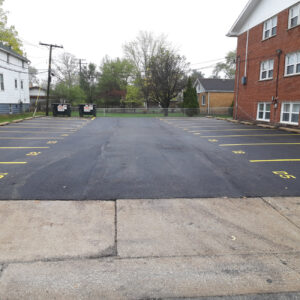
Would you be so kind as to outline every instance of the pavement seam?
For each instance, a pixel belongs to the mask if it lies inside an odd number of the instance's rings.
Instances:
[[[279,211],[276,207],[269,202],[263,197],[261,197],[262,201],[274,210],[281,216],[284,218],[291,224],[300,230],[300,226],[299,226],[291,220],[285,215]]]
[[[115,256],[118,256],[118,226],[117,228],[118,224],[118,220],[117,215],[118,217],[117,208],[117,200],[113,202],[116,204],[114,204],[115,214],[114,218],[115,234],[114,239],[115,247],[114,245],[115,249]]]

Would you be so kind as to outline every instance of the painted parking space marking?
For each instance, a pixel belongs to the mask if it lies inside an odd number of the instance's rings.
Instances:
[[[242,155],[247,153],[241,150],[237,151],[231,151],[235,154],[240,155]]]
[[[31,153],[27,153],[26,156],[37,156],[41,154],[43,152],[29,152]]]
[[[57,141],[48,141],[47,144],[57,144]]]
[[[295,179],[297,178],[293,175],[290,175],[288,172],[284,171],[273,171],[273,174],[277,175],[282,178],[285,179]]]
[[[300,159],[271,159],[269,160],[250,160],[251,163],[263,163],[267,162],[265,163],[272,162],[300,162]]]
[[[43,140],[58,139],[62,140],[64,138],[58,137],[0,137],[0,140]]]
[[[1,165],[19,165],[17,164],[23,165],[28,163],[26,162],[0,162]]]
[[[64,127],[52,127],[54,126],[50,127],[40,126],[36,127],[30,126],[8,126],[4,129],[17,129],[15,128],[20,129],[53,129],[70,130],[74,130],[74,128]]]
[[[244,146],[272,146],[276,145],[274,146],[283,145],[300,145],[300,143],[247,143],[243,144],[221,144],[218,146],[223,147],[227,147]]]
[[[9,174],[7,173],[0,173],[0,179],[2,179]]]
[[[17,147],[0,147],[0,149],[49,149],[49,147],[24,147],[21,146]]]

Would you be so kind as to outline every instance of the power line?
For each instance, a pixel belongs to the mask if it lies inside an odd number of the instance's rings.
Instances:
[[[51,70],[52,52],[53,48],[63,48],[63,46],[59,46],[54,44],[50,44],[42,43],[40,41],[40,45],[44,46],[49,47],[49,60],[48,77],[47,95],[46,106],[46,116],[50,115],[49,114],[49,96],[50,92],[51,74]]]

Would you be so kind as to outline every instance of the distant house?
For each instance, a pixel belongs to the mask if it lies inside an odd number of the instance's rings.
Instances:
[[[28,65],[29,61],[24,57],[15,52],[9,47],[0,42],[0,114],[5,114],[20,113],[29,110],[30,103],[29,90],[29,82]]]
[[[46,90],[40,87],[36,86],[33,86],[29,88],[30,98],[30,105],[35,108],[37,105],[39,111],[44,108],[45,108],[46,104],[47,92]]]
[[[235,79],[210,79],[198,78],[194,84],[194,86],[197,90],[200,113],[215,114],[227,114],[231,109],[234,99],[234,89]]]
[[[299,0],[276,0],[250,0],[230,30],[228,36],[238,38],[237,57],[237,66],[235,92],[235,110],[234,114],[235,118],[242,120],[251,120],[276,124],[283,124],[287,125],[300,126],[299,116],[300,112],[300,8],[300,4]]]

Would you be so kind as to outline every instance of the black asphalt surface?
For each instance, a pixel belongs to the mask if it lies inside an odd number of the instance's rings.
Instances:
[[[154,118],[98,118],[94,120],[66,118],[41,118],[1,127],[0,126],[0,174],[0,200],[19,200],[23,199],[38,200],[99,200],[151,198],[253,197],[270,196],[300,196],[300,161],[258,162],[249,162],[253,160],[300,159],[300,135],[292,134],[281,131],[230,123],[225,121],[205,118],[168,118],[164,119]],[[3,147],[50,147],[20,149]],[[42,152],[32,156],[27,156],[31,152]],[[10,164],[16,162],[26,162],[26,164]],[[280,171],[285,173],[273,174]]]

